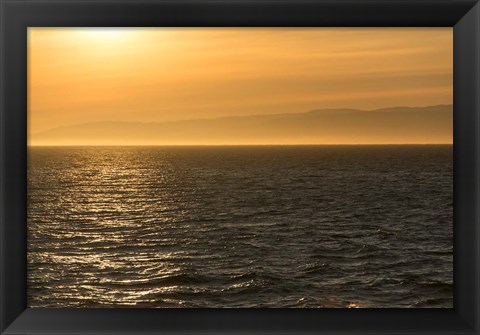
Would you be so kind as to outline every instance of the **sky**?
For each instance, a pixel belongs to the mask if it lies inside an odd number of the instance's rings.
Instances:
[[[115,121],[134,122],[159,122],[247,115],[293,113],[301,113],[316,109],[335,108],[373,109],[396,106],[421,106],[452,104],[453,84],[453,32],[451,28],[28,28],[28,126],[30,135],[56,128],[95,122]]]

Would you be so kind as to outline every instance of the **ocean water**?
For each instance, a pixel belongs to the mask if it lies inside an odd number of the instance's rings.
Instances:
[[[33,307],[335,307],[453,307],[453,232],[452,145],[431,146],[292,146],[212,147],[29,147],[28,174],[28,306]]]

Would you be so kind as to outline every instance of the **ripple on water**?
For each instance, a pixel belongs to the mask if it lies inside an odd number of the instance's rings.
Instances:
[[[29,148],[28,185],[28,305],[32,307],[237,307],[351,308],[374,307],[453,307],[452,146],[364,146],[358,147],[300,146],[296,147],[143,147]]]

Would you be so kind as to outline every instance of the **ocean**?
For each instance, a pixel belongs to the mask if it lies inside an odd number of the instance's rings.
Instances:
[[[362,308],[453,307],[453,162],[451,145],[388,145],[384,146],[229,146],[113,147],[29,147],[28,155],[28,307],[265,307]]]

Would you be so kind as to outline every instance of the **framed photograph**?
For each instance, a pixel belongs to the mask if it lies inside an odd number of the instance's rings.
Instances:
[[[479,334],[480,243],[479,238],[480,6],[476,0],[359,1],[95,1],[1,0],[1,40],[0,309],[0,334],[205,333],[255,334],[268,333],[410,333]]]

